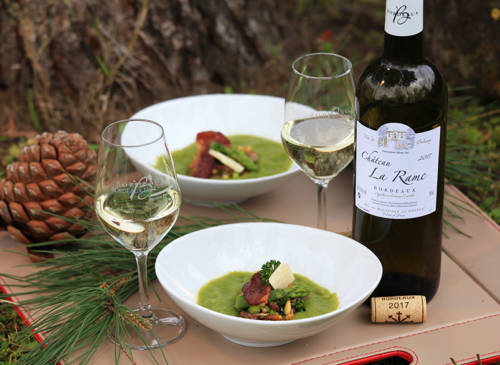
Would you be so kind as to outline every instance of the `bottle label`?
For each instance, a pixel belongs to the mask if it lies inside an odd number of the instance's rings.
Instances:
[[[387,0],[386,3],[385,26],[385,32],[395,36],[409,36],[423,32],[423,0]]]
[[[387,123],[374,130],[365,126],[358,121],[356,135],[356,172],[355,203],[358,208],[374,216],[392,219],[405,219],[421,217],[434,212],[436,208],[440,134],[441,126],[422,133],[415,133],[411,127],[401,123]]]

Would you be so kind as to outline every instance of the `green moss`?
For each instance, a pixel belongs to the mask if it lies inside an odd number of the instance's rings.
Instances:
[[[10,304],[0,303],[0,364],[5,365],[16,364],[20,357],[38,344],[38,342],[31,336],[27,337],[21,332],[25,327],[24,323]],[[0,296],[2,300],[5,296]]]

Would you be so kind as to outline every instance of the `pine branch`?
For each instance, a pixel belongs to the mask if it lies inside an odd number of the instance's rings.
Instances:
[[[123,303],[137,291],[137,279],[136,263],[133,255],[100,230],[90,237],[72,240],[73,244],[66,249],[59,248],[61,243],[67,240],[28,245],[35,252],[40,245],[45,249],[37,251],[54,253],[54,257],[38,263],[31,263],[37,270],[24,277],[4,273],[0,274],[17,282],[9,286],[14,290],[12,295],[23,298],[27,295],[34,295],[29,299],[23,299],[16,305],[24,307],[32,312],[34,319],[31,326],[24,329],[22,335],[26,337],[32,336],[32,331],[46,336],[44,341],[22,356],[19,362],[34,365],[43,365],[63,359],[69,364],[75,363],[84,364],[88,363],[99,347],[106,339],[109,331],[113,331],[118,339],[125,333],[125,324],[129,324],[137,329],[148,324]],[[223,208],[231,217],[224,219],[217,219],[206,217],[181,217],[180,222],[186,222],[176,224],[163,241],[154,248],[149,255],[148,276],[149,280],[155,280],[154,263],[161,249],[172,240],[200,229],[223,224],[246,221],[266,221],[239,207],[234,206]],[[132,352],[116,345],[115,360],[117,364],[122,353],[134,362]],[[96,221],[77,220],[77,222],[91,227],[95,226]],[[55,246],[54,250],[45,250],[47,246]],[[82,353],[75,357],[74,353],[80,349]],[[152,361],[158,362],[151,351]]]

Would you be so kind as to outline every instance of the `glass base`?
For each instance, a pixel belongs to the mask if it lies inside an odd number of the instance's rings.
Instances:
[[[125,330],[120,335],[120,341],[115,337],[116,333],[115,329],[111,328],[109,332],[110,337],[113,342],[131,349],[140,350],[146,350],[158,348],[165,346],[174,342],[181,338],[185,332],[186,327],[186,323],[183,317],[171,310],[158,308],[150,308],[153,313],[153,317],[147,319],[151,325],[151,329],[146,329],[140,328],[128,323],[125,326]],[[134,312],[139,313],[138,308]]]

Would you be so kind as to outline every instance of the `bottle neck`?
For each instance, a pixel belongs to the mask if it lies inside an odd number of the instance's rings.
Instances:
[[[391,62],[414,63],[420,63],[423,59],[423,31],[417,34],[409,36],[396,36],[386,33],[385,32],[383,59]]]
[[[422,43],[423,33],[423,0],[386,0],[385,23],[385,32],[384,51],[383,58],[389,61],[403,62],[408,63],[416,63],[423,59]]]

